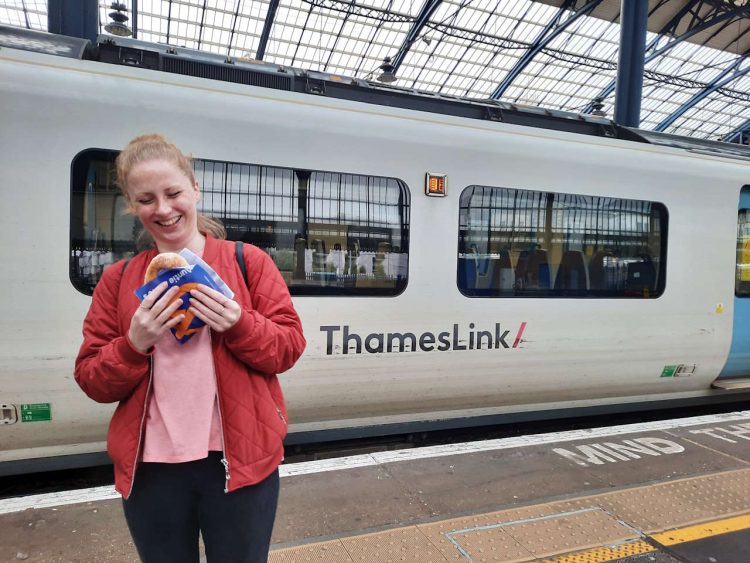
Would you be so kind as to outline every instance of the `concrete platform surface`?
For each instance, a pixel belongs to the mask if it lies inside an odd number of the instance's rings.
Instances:
[[[282,466],[282,490],[274,534],[271,561],[523,561],[558,557],[607,546],[635,545],[650,534],[750,512],[750,411],[693,418],[388,452]],[[0,501],[0,561],[84,562],[95,561],[138,561],[122,516],[121,504],[109,487],[96,490]],[[654,561],[667,561],[676,554],[656,550],[651,553],[622,553],[618,558],[652,556]],[[308,554],[299,559],[293,549],[299,547]]]

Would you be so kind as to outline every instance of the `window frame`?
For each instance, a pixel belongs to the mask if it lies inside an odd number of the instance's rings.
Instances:
[[[456,264],[456,287],[464,297],[475,299],[541,298],[546,299],[623,299],[627,300],[638,299],[652,300],[660,298],[666,291],[668,237],[669,229],[669,211],[664,202],[609,196],[573,193],[558,191],[469,184],[463,188],[459,195]],[[472,207],[464,207],[462,201],[467,190],[477,187],[519,193],[573,197],[577,196],[609,199],[624,202],[649,203],[657,210],[660,224],[659,257],[658,265],[655,269],[657,280],[654,290],[647,295],[625,294],[622,290],[615,293],[611,290],[586,290],[555,289],[555,278],[550,274],[550,287],[532,290],[524,289],[501,290],[500,288],[481,290],[476,288],[472,291],[462,287],[461,273],[462,223],[462,214]],[[517,266],[513,267],[511,262],[514,274]],[[558,270],[561,264],[557,264]]]
[[[216,165],[250,166],[264,169],[290,170],[294,175],[298,170],[311,175],[337,175],[341,177],[358,177],[379,181],[394,181],[400,191],[397,201],[402,219],[401,225],[383,227],[383,229],[393,231],[399,229],[402,239],[400,247],[405,257],[404,276],[392,278],[392,287],[304,285],[286,284],[292,296],[344,297],[396,297],[406,290],[409,280],[409,256],[412,224],[411,217],[412,205],[411,190],[405,181],[397,177],[324,170],[208,159],[194,157],[194,161]],[[87,176],[92,161],[100,160],[112,163],[120,151],[100,148],[88,148],[76,153],[71,162],[69,228],[69,253],[68,260],[69,279],[74,288],[85,295],[92,296],[95,285],[82,285],[74,265],[75,241],[79,241],[81,247],[86,246],[87,239],[74,236],[83,229],[83,217]],[[252,231],[239,239],[254,245],[251,239]],[[228,236],[235,233],[235,229],[227,228],[228,235],[227,240],[239,240]],[[132,240],[132,256],[137,256],[136,241]],[[228,221],[236,224],[243,220],[226,217]],[[307,210],[310,209],[309,187],[306,200]],[[310,249],[311,236],[308,230],[306,241]],[[355,284],[359,274],[350,274]],[[294,194],[295,201],[299,201],[299,196]],[[223,214],[227,215],[229,210],[224,210]],[[346,228],[348,224],[338,223]],[[131,249],[124,249],[126,255]],[[348,201],[345,197],[338,201]],[[223,222],[224,217],[216,217]],[[308,228],[308,220],[304,223]]]

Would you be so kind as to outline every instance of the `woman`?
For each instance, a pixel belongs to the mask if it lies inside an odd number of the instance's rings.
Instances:
[[[283,458],[283,441],[287,428],[285,406],[276,374],[291,368],[306,347],[301,326],[283,279],[270,257],[258,248],[244,244],[247,281],[240,270],[233,243],[223,240],[223,227],[196,212],[200,194],[190,159],[160,135],[145,135],[132,140],[116,160],[118,181],[132,211],[153,239],[155,247],[108,268],[98,283],[83,328],[84,339],[76,363],[75,378],[86,394],[98,402],[119,402],[108,432],[108,450],[115,467],[115,488],[122,494],[126,521],[143,562],[198,562],[198,534],[202,533],[208,561],[259,562],[267,559],[279,488],[278,466]],[[203,285],[191,291],[190,311],[207,325],[184,344],[179,344],[169,330],[183,319],[181,314],[172,318],[179,305],[176,286],[168,291],[164,282],[140,303],[133,291],[142,285],[147,265],[158,252],[178,252],[186,247],[203,258],[235,292],[233,300]]]

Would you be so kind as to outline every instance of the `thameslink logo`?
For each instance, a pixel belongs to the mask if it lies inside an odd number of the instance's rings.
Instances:
[[[363,336],[350,330],[348,325],[331,325],[320,326],[320,330],[326,334],[326,355],[334,355],[334,340],[339,345],[340,353],[345,354],[353,353],[362,354],[363,350],[370,354],[413,351],[421,350],[427,352],[435,351],[497,349],[518,348],[527,323],[522,321],[517,331],[513,343],[509,344],[510,330],[503,330],[500,323],[495,323],[493,331],[475,330],[475,323],[469,323],[469,331],[462,331],[458,324],[453,324],[452,331],[446,331],[435,334],[431,332],[424,332],[419,335],[412,332],[372,333]]]

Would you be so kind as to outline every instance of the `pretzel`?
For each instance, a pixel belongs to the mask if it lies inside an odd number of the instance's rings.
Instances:
[[[189,264],[183,257],[175,253],[162,253],[154,257],[150,263],[145,274],[144,283],[148,283],[157,277],[161,271],[169,269],[187,267]]]

